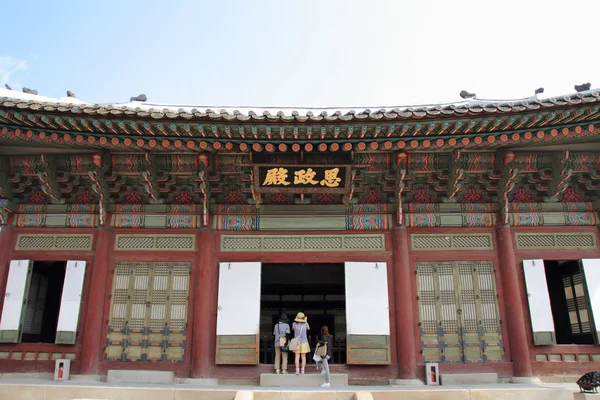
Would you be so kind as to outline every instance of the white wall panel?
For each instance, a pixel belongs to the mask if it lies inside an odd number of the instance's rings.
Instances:
[[[217,335],[259,335],[261,282],[261,262],[233,262],[231,263],[220,263],[217,328]]]
[[[582,259],[582,262],[586,286],[588,292],[591,311],[595,328],[597,343],[600,343],[600,339],[598,331],[600,330],[600,259]]]
[[[29,260],[11,260],[10,265],[2,313],[0,320],[0,336],[7,339],[12,342],[16,342],[19,340],[18,335],[22,318],[26,293],[31,275],[31,271],[30,267],[31,263]],[[7,337],[3,332],[5,331],[12,331]]]
[[[345,262],[345,269],[347,333],[355,335],[390,335],[390,322],[388,296],[387,264],[383,262]]]
[[[523,264],[528,301],[533,334],[534,334],[534,343],[539,344],[551,344],[547,343],[538,342],[538,338],[548,338],[540,333],[551,335],[554,341],[554,336],[555,329],[545,271],[544,263],[542,259],[536,259],[534,260],[523,260]]]
[[[70,261],[67,262],[59,315],[57,327],[57,332],[76,332],[77,330],[81,306],[83,286],[85,277],[86,265],[86,261]]]

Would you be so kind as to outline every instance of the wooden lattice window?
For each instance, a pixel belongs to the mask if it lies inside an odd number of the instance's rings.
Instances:
[[[174,262],[142,262],[138,263],[128,262],[116,263],[114,274],[108,332],[108,342],[104,356],[108,360],[133,361],[181,362],[185,360],[190,263]]]
[[[423,358],[425,362],[465,363],[470,362],[494,362],[503,361],[504,353],[497,301],[497,296],[493,264],[487,261],[457,261],[459,262],[417,263],[417,277],[420,326]]]
[[[562,280],[564,288],[566,301],[571,325],[571,331],[572,335],[581,335],[593,333],[591,324],[587,298],[584,287],[583,275],[581,271],[563,276]]]

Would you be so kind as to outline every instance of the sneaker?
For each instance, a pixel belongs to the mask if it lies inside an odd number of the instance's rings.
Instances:
[[[326,373],[326,372],[323,368],[320,373],[321,375],[325,375]]]
[[[281,372],[278,368],[276,371],[276,374],[280,374]]]
[[[300,371],[299,368],[296,368],[295,374],[298,375],[299,375]]]
[[[305,369],[303,368],[301,368],[301,372],[299,372],[303,375],[305,373]]]
[[[287,370],[283,370],[282,373],[284,374],[288,374],[288,371]]]
[[[320,386],[324,388],[328,388],[330,387],[330,383],[325,383]]]

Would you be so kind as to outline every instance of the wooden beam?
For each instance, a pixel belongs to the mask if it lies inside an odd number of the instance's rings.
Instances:
[[[155,156],[147,151],[144,155],[144,159],[142,162],[142,169],[140,172],[143,182],[144,187],[144,191],[149,195],[152,203],[156,204],[160,204],[164,203],[164,199],[160,198],[159,192],[160,192],[157,180],[157,173],[155,163]]]
[[[42,192],[48,196],[52,204],[63,204],[66,200],[61,198],[59,184],[56,178],[56,165],[54,159],[45,155],[41,155],[39,162],[34,168],[40,182]]]

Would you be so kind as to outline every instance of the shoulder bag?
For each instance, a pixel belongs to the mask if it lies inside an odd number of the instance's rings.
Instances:
[[[292,339],[289,344],[289,350],[294,351],[299,350],[301,346],[301,337],[302,331],[304,327],[304,323],[301,327],[300,332],[297,336]]]
[[[279,339],[279,346],[281,351],[289,351],[289,347],[287,344],[287,337],[285,336],[282,337],[280,334],[280,325],[278,322],[277,327],[277,328]]]

